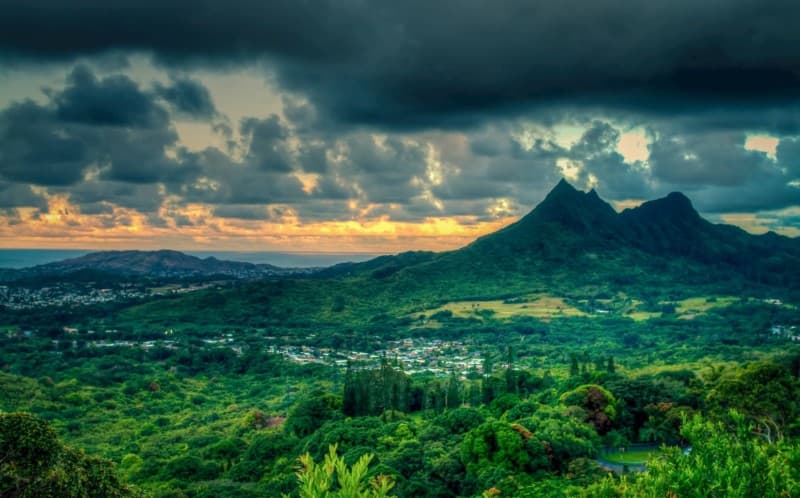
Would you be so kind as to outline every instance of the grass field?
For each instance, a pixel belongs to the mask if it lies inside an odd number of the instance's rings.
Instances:
[[[657,457],[662,454],[662,450],[658,448],[654,448],[650,449],[635,449],[619,452],[610,453],[603,455],[603,459],[611,463],[624,464],[642,464],[653,458]]]
[[[741,298],[728,296],[701,296],[686,299],[674,302],[675,308],[675,312],[680,319],[691,320],[713,308],[720,308],[729,306],[737,302]],[[624,311],[623,315],[636,321],[644,321],[662,316],[662,312],[658,311],[646,311],[638,309],[641,302],[635,300],[633,304]],[[665,306],[669,302],[662,302]]]
[[[636,311],[635,311],[625,314],[625,316],[635,321],[645,321],[653,318],[657,318],[662,316],[661,312]]]
[[[563,298],[546,295],[537,295],[526,296],[518,302],[505,302],[501,300],[479,301],[462,301],[450,302],[434,309],[426,310],[426,314],[430,315],[443,311],[450,311],[454,317],[467,318],[473,317],[481,318],[482,314],[491,313],[492,318],[505,319],[515,316],[525,316],[534,317],[546,321],[555,317],[587,316],[584,312],[564,302]]]
[[[740,300],[740,298],[728,296],[701,296],[676,302],[676,313],[681,314],[698,314],[703,313],[713,308],[720,307],[726,307]]]

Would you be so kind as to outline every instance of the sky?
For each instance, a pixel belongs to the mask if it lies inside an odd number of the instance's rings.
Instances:
[[[152,249],[393,253],[408,250],[445,250],[459,247],[528,213],[563,176],[579,189],[593,188],[619,211],[677,190],[685,193],[705,218],[760,233],[770,230],[789,236],[800,236],[800,3],[793,0],[752,0],[643,2],[639,0],[404,0],[179,1],[175,0],[5,0],[0,3],[0,248]]]

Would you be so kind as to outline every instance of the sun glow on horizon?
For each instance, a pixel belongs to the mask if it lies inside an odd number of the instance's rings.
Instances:
[[[451,250],[470,243],[476,238],[499,229],[515,221],[502,201],[498,203],[497,218],[481,221],[475,216],[444,217],[428,217],[420,221],[396,221],[385,215],[379,217],[329,221],[302,221],[292,209],[282,210],[282,216],[276,219],[252,220],[215,216],[211,206],[203,204],[181,204],[168,199],[161,205],[155,218],[132,209],[113,206],[105,214],[81,214],[79,207],[70,203],[67,195],[48,196],[48,208],[41,212],[34,208],[17,208],[14,215],[0,218],[0,236],[3,248],[76,248],[97,247],[119,249],[154,249],[168,247],[183,250],[277,250],[289,252],[321,252],[386,253],[413,250]]]

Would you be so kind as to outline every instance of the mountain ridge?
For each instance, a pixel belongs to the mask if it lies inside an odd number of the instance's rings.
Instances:
[[[792,277],[785,269],[800,268],[800,240],[773,233],[758,235],[750,234],[735,226],[711,223],[700,216],[687,196],[677,191],[618,213],[592,189],[583,193],[563,178],[535,208],[515,222],[495,232],[483,236],[459,249],[443,252],[410,251],[390,256],[383,256],[359,263],[345,263],[322,269],[286,269],[270,265],[220,260],[212,256],[203,259],[172,250],[146,251],[100,251],[11,273],[15,275],[60,274],[85,270],[101,271],[124,275],[149,275],[163,277],[206,277],[215,275],[249,279],[272,277],[312,276],[319,279],[364,276],[382,280],[396,278],[405,273],[420,282],[435,278],[471,279],[473,287],[479,288],[488,279],[502,279],[516,273],[538,279],[544,277],[551,281],[558,275],[604,272],[597,261],[623,261],[618,265],[625,271],[635,268],[648,268],[652,271],[672,265],[676,258],[715,270],[729,270],[760,281],[790,281],[800,286],[800,277]]]
[[[733,226],[715,225],[697,215],[686,196],[673,195],[618,214],[594,192],[581,192],[564,182],[530,213],[505,228],[486,235],[461,248],[445,252],[407,252],[358,263],[336,265],[304,278],[283,278],[253,282],[223,291],[201,291],[167,302],[153,302],[121,312],[123,319],[156,321],[165,314],[191,324],[201,316],[211,324],[223,316],[227,322],[253,323],[299,330],[336,330],[347,322],[349,332],[381,337],[419,314],[452,302],[524,299],[540,295],[560,296],[574,300],[589,300],[620,296],[654,306],[681,296],[706,295],[751,295],[795,301],[800,298],[800,241],[777,235],[755,236]]]
[[[787,284],[800,287],[800,278],[792,276],[785,269],[800,268],[800,239],[775,234],[753,235],[735,226],[711,223],[698,213],[687,196],[677,191],[618,213],[593,190],[584,193],[562,179],[535,208],[515,222],[495,232],[483,236],[457,250],[440,253],[406,253],[376,260],[321,272],[323,276],[351,276],[368,274],[381,279],[407,272],[420,281],[435,275],[451,274],[460,279],[472,277],[477,288],[483,280],[501,278],[516,273],[553,282],[569,275],[579,279],[584,274],[604,274],[603,265],[614,260],[622,273],[629,272],[630,276],[610,275],[623,280],[653,277],[645,272],[658,272],[660,268],[696,265],[695,273],[707,272],[711,280],[718,274],[732,272],[760,282]]]
[[[16,270],[3,270],[4,280],[29,277],[39,275],[66,275],[87,271],[92,271],[125,276],[148,276],[164,278],[184,278],[217,276],[241,279],[250,279],[308,273],[314,269],[304,269],[284,268],[264,263],[258,264],[236,261],[222,260],[212,256],[201,258],[173,250],[162,249],[153,251],[137,250],[119,250],[97,251],[76,257]]]
[[[486,236],[490,238],[504,231],[514,232],[525,225],[555,223],[566,229],[579,232],[583,235],[621,236],[626,242],[644,247],[637,243],[643,234],[652,233],[652,228],[670,229],[668,235],[686,241],[686,237],[709,236],[726,238],[737,237],[739,243],[761,244],[763,240],[788,242],[800,248],[799,239],[776,234],[753,235],[733,225],[715,224],[703,218],[695,209],[690,199],[682,192],[672,192],[663,197],[644,202],[636,207],[617,212],[592,189],[586,193],[578,190],[562,179],[541,203],[519,221],[500,231]]]

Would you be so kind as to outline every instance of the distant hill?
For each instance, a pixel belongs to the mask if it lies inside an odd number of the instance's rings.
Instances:
[[[79,274],[93,272],[129,276],[146,276],[164,278],[208,277],[217,276],[246,279],[303,274],[313,271],[313,269],[290,269],[277,267],[272,265],[220,260],[214,257],[200,258],[171,250],[144,251],[128,250],[124,251],[106,251],[94,252],[78,257],[18,270],[4,270],[3,276],[5,280],[56,275]]]

